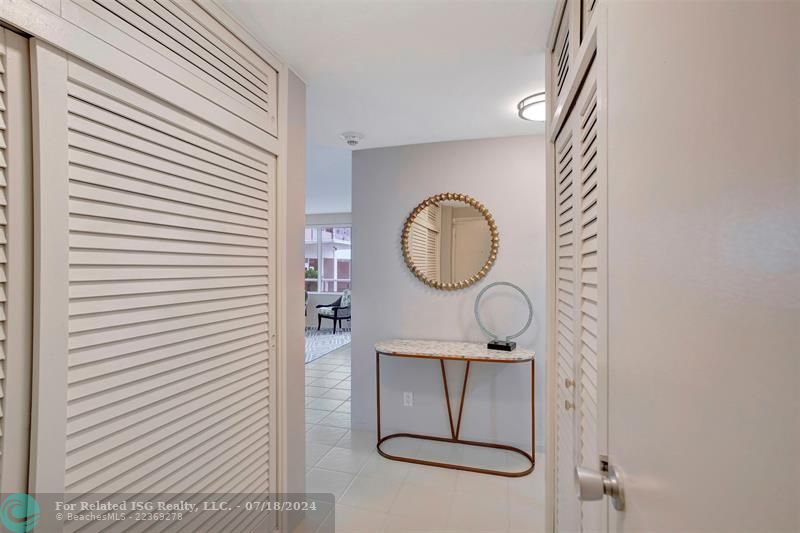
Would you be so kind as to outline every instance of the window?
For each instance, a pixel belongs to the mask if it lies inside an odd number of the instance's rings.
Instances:
[[[351,227],[345,226],[336,227],[332,226],[310,226],[305,228],[305,290],[311,292],[340,292],[351,287]]]

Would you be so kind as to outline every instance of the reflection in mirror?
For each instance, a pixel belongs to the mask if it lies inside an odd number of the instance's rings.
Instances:
[[[404,231],[404,250],[407,262],[412,271],[424,282],[437,288],[451,289],[467,287],[484,276],[493,262],[497,247],[496,227],[486,208],[474,200],[464,195],[446,194],[430,198],[418,206],[409,218]]]

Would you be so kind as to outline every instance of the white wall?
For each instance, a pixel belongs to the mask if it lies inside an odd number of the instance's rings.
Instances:
[[[479,291],[492,281],[508,280],[524,288],[534,302],[538,326],[519,339],[519,345],[537,350],[536,373],[537,446],[542,447],[543,429],[545,317],[545,165],[543,136],[520,137],[427,144],[357,151],[353,155],[353,378],[352,393],[353,425],[362,428],[375,428],[375,341],[393,337],[485,341],[473,315],[473,303]],[[469,289],[454,292],[434,291],[415,278],[405,266],[400,249],[401,230],[408,213],[424,198],[440,192],[465,192],[485,204],[495,217],[500,234],[500,248],[496,264],[485,279]],[[470,389],[463,422],[462,437],[507,442],[530,447],[530,366],[475,364],[470,375]],[[448,425],[438,362],[384,358],[382,362],[382,428],[387,432],[402,430],[447,435]],[[493,311],[491,323],[517,330],[525,320],[524,303],[503,294],[489,301],[486,311]],[[460,390],[461,363],[448,363],[454,401]],[[414,392],[414,408],[402,408],[402,392]]]
[[[303,204],[305,180],[306,85],[294,72],[289,71],[288,89],[287,151],[287,184],[286,199],[287,211],[285,233],[281,236],[286,240],[285,275],[287,285],[285,292],[287,300],[286,334],[287,412],[286,427],[287,490],[294,492],[304,492],[305,482],[305,454],[304,395],[300,391],[304,390],[304,352],[305,348],[303,327],[304,253],[303,239],[304,227],[304,217],[299,208]]]
[[[328,213],[350,213],[351,206],[352,151],[348,148],[310,144],[307,148],[306,159],[307,163],[306,202],[305,212],[309,214]]]

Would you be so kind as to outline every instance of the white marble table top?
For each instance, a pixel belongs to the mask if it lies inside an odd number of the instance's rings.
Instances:
[[[389,355],[396,355],[421,357],[506,362],[518,362],[529,361],[534,358],[534,351],[518,349],[510,352],[498,350],[490,350],[486,348],[487,343],[406,339],[379,340],[375,345],[376,352]]]

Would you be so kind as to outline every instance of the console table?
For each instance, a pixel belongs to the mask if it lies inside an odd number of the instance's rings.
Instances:
[[[375,343],[376,357],[377,402],[377,450],[382,456],[392,460],[509,477],[521,477],[533,471],[535,465],[534,392],[534,353],[530,351],[516,350],[510,352],[487,349],[485,344],[480,343],[418,340],[387,340]],[[510,364],[530,363],[531,375],[531,453],[509,445],[467,440],[459,438],[471,362]],[[381,432],[380,377],[380,366],[381,356],[416,358],[438,360],[440,364],[444,394],[449,420],[450,437],[404,433],[394,433],[383,437]],[[522,455],[531,465],[522,471],[512,472],[398,456],[387,453],[380,447],[385,441],[401,437],[455,443],[510,451]],[[454,424],[444,360],[466,361],[466,365],[457,420]]]

